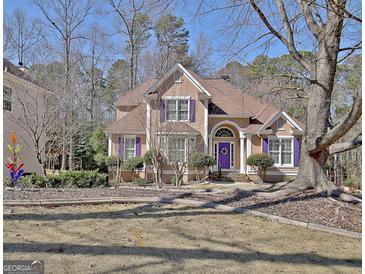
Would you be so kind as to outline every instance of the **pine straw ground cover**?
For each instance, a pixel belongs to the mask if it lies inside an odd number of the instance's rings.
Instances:
[[[121,188],[96,188],[86,189],[69,188],[65,189],[38,189],[34,191],[28,189],[22,190],[4,190],[4,200],[23,200],[28,199],[32,200],[47,199],[69,199],[90,198],[113,197],[149,197],[153,196],[162,197],[172,197],[194,199],[205,201],[212,201],[219,204],[223,204],[231,206],[257,210],[263,212],[295,220],[320,224],[339,228],[356,232],[361,232],[362,221],[361,218],[362,213],[361,209],[361,205],[355,205],[335,202],[325,197],[322,197],[312,191],[307,191],[299,195],[296,195],[283,199],[270,200],[266,199],[258,199],[253,191],[236,190],[232,192],[210,193],[191,191],[183,191],[159,190],[148,188],[139,188],[135,189]]]
[[[74,206],[49,208],[39,207],[13,207],[4,209],[4,259],[29,259],[44,260],[46,273],[265,273],[361,273],[361,240],[341,236],[290,225],[286,225],[264,219],[242,214],[225,213],[210,209],[194,209],[177,205],[129,205]]]

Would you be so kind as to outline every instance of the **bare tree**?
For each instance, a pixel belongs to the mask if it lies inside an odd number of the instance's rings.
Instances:
[[[18,64],[27,65],[29,64],[31,58],[31,54],[32,50],[40,41],[44,39],[44,34],[41,27],[40,23],[34,18],[29,18],[25,11],[21,8],[18,7],[10,14],[4,22],[4,27],[5,53],[8,57],[12,57],[17,58]]]
[[[117,19],[116,27],[118,33],[127,38],[127,49],[129,57],[130,73],[130,81],[129,88],[132,89],[135,87],[137,81],[138,63],[138,57],[142,49],[150,36],[149,32],[151,28],[151,20],[148,14],[148,10],[151,6],[147,1],[141,0],[143,1],[134,0],[130,1],[118,0],[108,0],[107,2],[111,7]]]
[[[74,63],[71,59],[72,57],[72,45],[75,40],[82,38],[79,32],[81,26],[90,14],[94,5],[92,0],[79,1],[75,0],[62,0],[58,1],[38,0],[33,0],[33,2],[40,10],[45,18],[48,26],[55,31],[58,37],[63,43],[64,80],[63,91],[63,95],[67,99],[64,110],[66,116],[64,120],[63,133],[64,139],[63,143],[62,164],[61,169],[65,169],[66,165],[67,144],[66,137],[67,132],[74,122],[74,108],[75,94],[71,87],[71,70]],[[73,139],[71,135],[69,143],[69,169],[72,169],[73,165]]]
[[[80,43],[78,47],[78,54],[83,73],[86,75],[88,80],[86,89],[88,93],[84,96],[82,101],[88,113],[89,113],[92,126],[94,128],[101,124],[101,92],[103,77],[103,72],[110,61],[110,55],[111,45],[108,33],[99,26],[94,24],[90,28],[86,37],[86,39],[80,40]]]
[[[285,2],[281,0],[269,1],[264,3],[254,0],[249,1],[238,1],[223,7],[208,8],[210,12],[219,9],[229,9],[247,16],[239,21],[238,29],[247,24],[251,18],[255,22],[261,22],[260,26],[256,26],[256,34],[263,25],[265,29],[255,41],[268,37],[278,39],[296,61],[306,72],[306,76],[309,86],[306,91],[308,96],[305,134],[302,141],[300,166],[297,178],[280,190],[265,196],[278,197],[305,190],[309,188],[314,188],[318,191],[345,201],[358,202],[360,199],[344,193],[327,178],[324,168],[327,158],[332,153],[339,152],[356,146],[360,142],[353,142],[337,143],[355,124],[362,115],[362,98],[361,89],[358,90],[349,113],[340,123],[329,130],[331,100],[338,63],[353,53],[361,47],[361,41],[357,40],[351,45],[344,46],[344,39],[350,30],[349,28],[359,28],[355,25],[362,22],[360,15],[355,14],[360,10],[351,1],[341,0],[313,1],[300,0],[296,2]],[[311,45],[312,56],[308,59],[299,48],[301,44],[307,51]],[[205,6],[205,1],[201,1],[199,7]],[[235,34],[234,38],[239,40],[240,36]],[[358,35],[354,34],[355,39],[361,39]],[[242,49],[248,45],[244,44]]]

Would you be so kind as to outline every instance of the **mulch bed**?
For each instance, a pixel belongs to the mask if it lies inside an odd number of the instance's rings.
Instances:
[[[239,208],[253,209],[262,212],[295,220],[320,224],[343,229],[356,232],[361,232],[362,228],[361,211],[361,205],[348,205],[344,203],[337,203],[325,197],[320,196],[313,191],[307,191],[300,194],[288,197],[284,199],[275,199],[273,200],[258,198],[254,195],[254,192],[238,190],[231,193],[227,193],[205,194],[188,190],[185,192],[180,192],[165,190],[158,190],[140,187],[139,189],[117,188],[103,188],[81,189],[74,188],[60,189],[41,189],[31,190],[29,189],[17,190],[4,189],[4,200],[29,200],[52,199],[68,199],[91,198],[116,197],[150,197],[183,198],[200,200],[213,202]]]

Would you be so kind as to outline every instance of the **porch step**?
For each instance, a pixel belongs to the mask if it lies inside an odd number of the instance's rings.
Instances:
[[[235,173],[227,172],[223,172],[222,170],[220,178],[218,172],[215,172],[211,173],[210,178],[214,180],[218,180],[228,182],[250,182],[250,181],[249,177],[245,174]]]

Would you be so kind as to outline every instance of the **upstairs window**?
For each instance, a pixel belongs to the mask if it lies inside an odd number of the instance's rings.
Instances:
[[[169,121],[188,121],[189,119],[189,99],[175,98],[177,99],[167,99],[166,102],[166,120]]]
[[[3,86],[3,110],[8,111],[10,112],[12,109],[12,89],[6,86]]]

